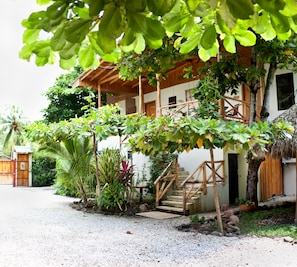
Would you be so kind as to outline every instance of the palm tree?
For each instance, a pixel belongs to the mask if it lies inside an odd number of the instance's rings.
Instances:
[[[11,155],[13,147],[16,145],[21,145],[25,144],[25,142],[24,129],[27,124],[27,119],[23,116],[23,112],[17,107],[15,106],[11,106],[8,110],[6,114],[3,116],[1,116],[1,124],[0,128],[5,137],[3,145],[3,153],[6,155]]]
[[[66,138],[59,142],[52,142],[47,144],[47,146],[41,149],[45,154],[45,155],[54,159],[57,161],[57,179],[63,180],[64,185],[71,187],[74,187],[86,206],[88,203],[88,197],[91,192],[94,192],[94,188],[96,187],[95,170],[93,155],[92,140],[88,137],[77,137],[75,138]]]

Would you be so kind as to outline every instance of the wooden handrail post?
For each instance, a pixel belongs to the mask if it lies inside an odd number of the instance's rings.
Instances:
[[[156,206],[160,205],[159,204],[159,193],[160,195],[159,188],[159,184],[160,186],[159,181],[156,185]]]
[[[186,182],[183,186],[183,212],[185,216],[186,214],[186,205],[187,201],[186,190]]]
[[[206,196],[207,193],[207,185],[206,170],[206,164],[204,164],[203,167],[203,191]]]
[[[179,170],[178,163],[178,158],[175,158],[175,184],[177,187],[178,181],[178,170],[179,172],[178,168]]]

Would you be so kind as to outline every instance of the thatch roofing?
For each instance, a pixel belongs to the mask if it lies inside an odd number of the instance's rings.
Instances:
[[[297,104],[295,104],[281,114],[273,120],[274,123],[279,121],[284,120],[291,123],[294,128],[294,132],[292,136],[292,138],[286,137],[283,139],[279,139],[271,146],[270,151],[271,156],[274,157],[283,158],[281,157],[288,158],[294,158],[296,157],[297,145]]]

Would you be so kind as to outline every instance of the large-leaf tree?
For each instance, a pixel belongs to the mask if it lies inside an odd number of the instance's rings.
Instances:
[[[41,66],[54,62],[58,59],[62,68],[69,69],[77,64],[77,58],[82,68],[89,68],[98,65],[98,57],[102,58],[107,61],[116,61],[120,55],[119,51],[142,53],[147,45],[153,50],[162,47],[164,37],[175,37],[174,46],[181,54],[186,54],[193,50],[198,49],[199,58],[206,61],[217,54],[221,45],[230,53],[236,53],[236,41],[244,46],[255,46],[257,33],[266,41],[275,39],[286,40],[297,30],[297,6],[295,0],[239,0],[235,1],[227,0],[223,1],[213,0],[109,0],[84,0],[72,1],[60,0],[56,1],[46,0],[37,0],[37,3],[45,6],[39,11],[33,12],[27,19],[23,20],[23,25],[26,29],[23,36],[24,45],[20,53],[21,58],[28,60],[34,55],[36,65]]]

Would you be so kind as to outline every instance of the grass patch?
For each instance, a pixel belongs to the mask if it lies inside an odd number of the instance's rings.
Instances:
[[[240,215],[240,229],[242,234],[247,234],[259,236],[274,237],[280,237],[289,236],[297,240],[297,225],[294,224],[295,212],[295,205],[292,205],[284,207],[277,207],[269,209],[261,210],[243,214]]]

